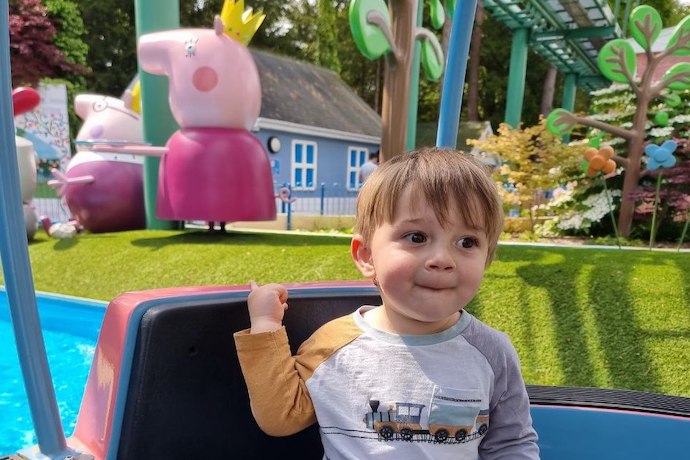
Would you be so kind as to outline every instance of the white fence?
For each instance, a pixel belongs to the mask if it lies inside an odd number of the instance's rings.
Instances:
[[[302,214],[332,216],[347,216],[355,214],[355,207],[356,197],[341,186],[334,185],[329,187],[323,184],[317,191],[318,196],[314,196],[314,192],[291,192],[290,198],[295,200],[291,203],[287,203],[276,197],[276,208],[279,213],[286,214]],[[44,216],[48,217],[54,222],[66,222],[71,216],[68,207],[61,198],[34,198],[33,203],[36,214],[39,218]]]

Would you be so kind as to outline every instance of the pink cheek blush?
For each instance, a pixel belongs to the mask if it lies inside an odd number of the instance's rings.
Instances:
[[[218,82],[218,76],[215,70],[209,67],[201,67],[194,72],[192,79],[193,84],[196,89],[202,92],[207,92],[213,90],[217,86]]]

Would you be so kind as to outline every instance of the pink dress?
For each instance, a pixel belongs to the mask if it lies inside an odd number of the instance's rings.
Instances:
[[[174,133],[167,143],[168,152],[162,157],[159,172],[157,207],[157,217],[166,220],[190,220],[232,222],[237,221],[268,221],[276,219],[275,199],[270,165],[267,154],[259,140],[245,129],[220,128],[185,128]]]

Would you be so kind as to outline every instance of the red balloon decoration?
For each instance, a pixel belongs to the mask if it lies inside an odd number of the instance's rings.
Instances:
[[[31,111],[40,104],[40,94],[35,89],[27,87],[18,87],[12,91],[13,105],[13,115],[16,116]]]

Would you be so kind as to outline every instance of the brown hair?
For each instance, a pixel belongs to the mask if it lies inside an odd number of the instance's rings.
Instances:
[[[361,189],[357,198],[355,232],[361,234],[365,241],[370,241],[375,229],[384,223],[394,222],[396,205],[405,190],[409,187],[415,187],[419,193],[414,195],[413,199],[424,198],[433,208],[435,214],[443,226],[448,222],[450,213],[457,212],[467,226],[485,231],[488,241],[487,266],[494,257],[497,244],[503,226],[504,212],[496,184],[490,177],[489,168],[472,156],[453,149],[444,149],[429,147],[398,155],[385,162],[371,174]]]

